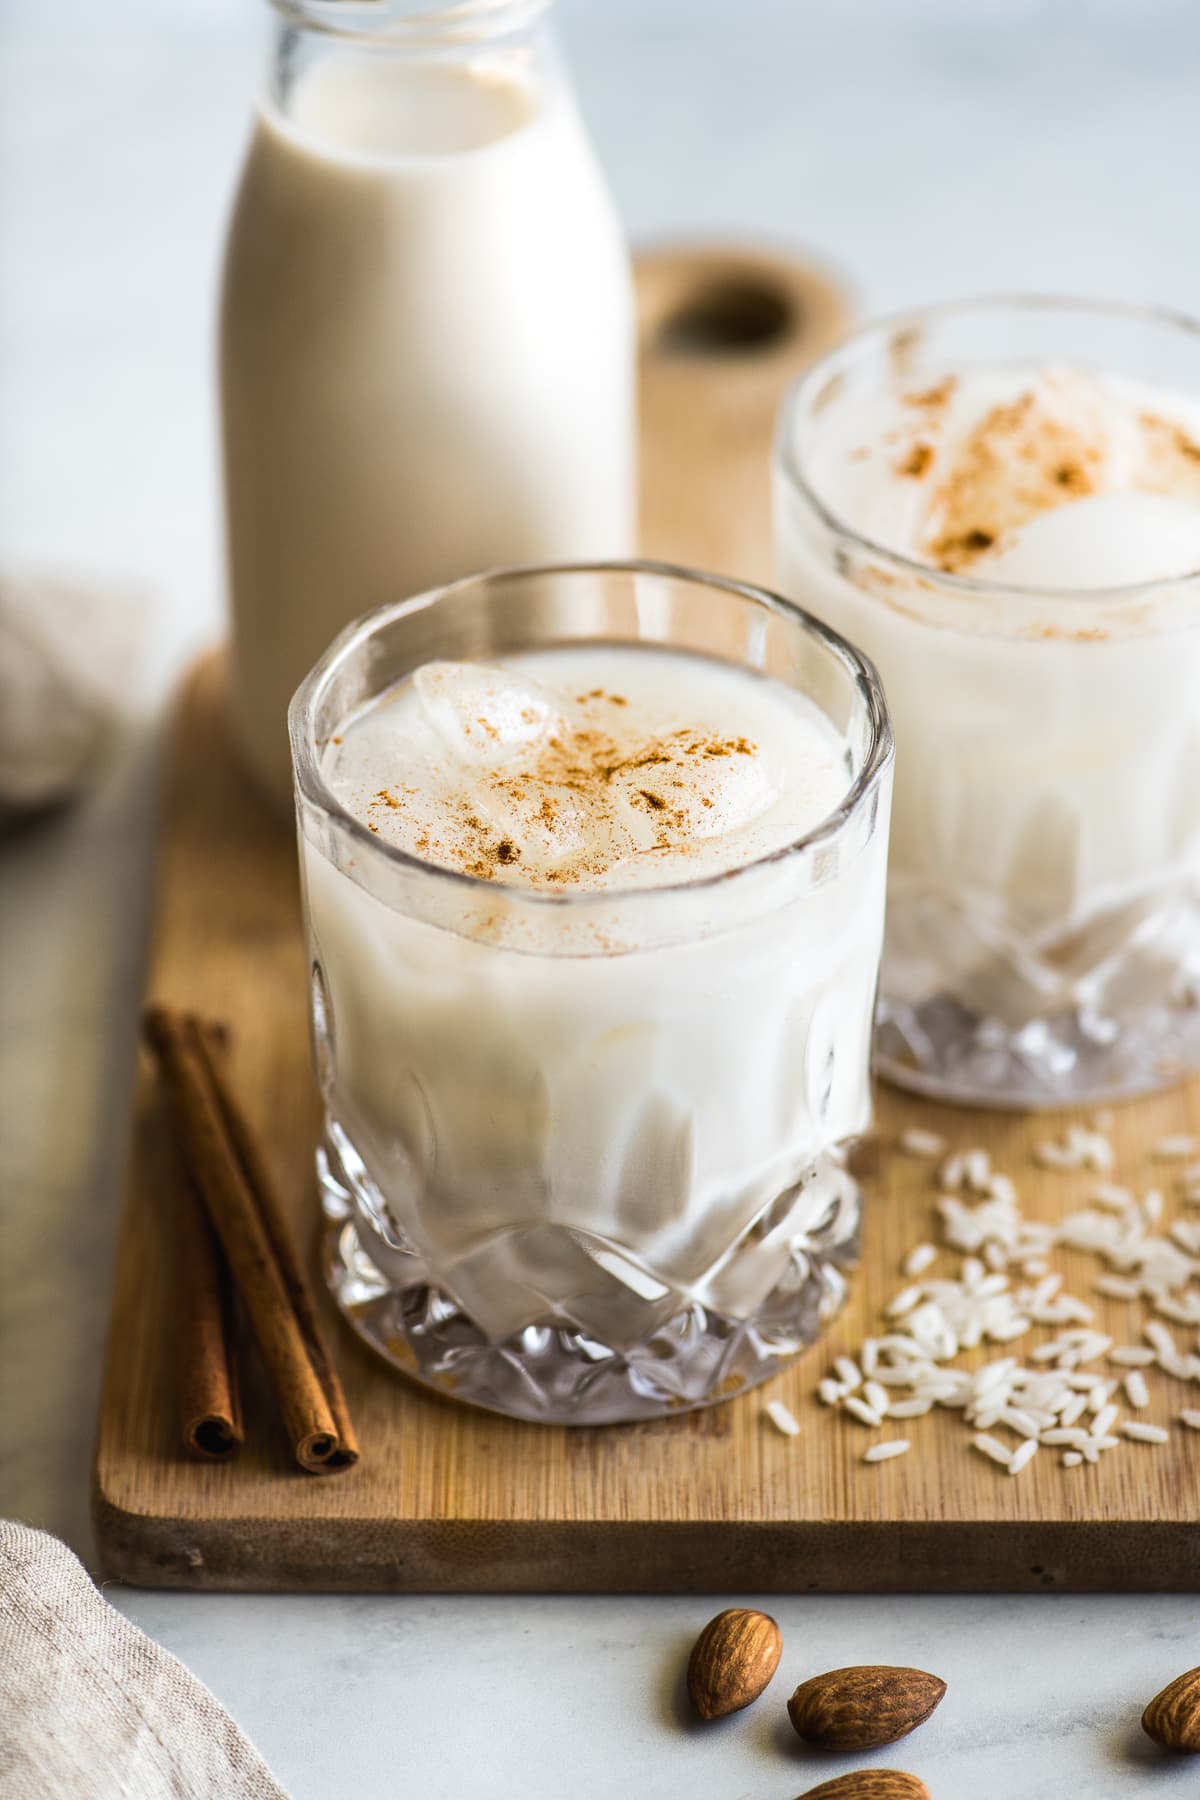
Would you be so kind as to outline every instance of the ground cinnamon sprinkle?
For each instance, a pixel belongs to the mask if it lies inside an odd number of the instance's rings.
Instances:
[[[1146,447],[1149,465],[1149,486],[1153,490],[1200,497],[1200,447],[1182,426],[1152,413],[1142,413],[1138,420]]]
[[[912,446],[908,453],[901,460],[898,466],[898,472],[902,475],[919,479],[926,473],[932,463],[934,456],[933,446],[926,442],[918,442]]]
[[[503,800],[509,815],[515,807],[531,833],[528,849],[535,850],[541,829],[550,840],[569,843],[574,834],[580,847],[558,859],[552,854],[550,869],[525,863],[520,845],[466,801],[454,810],[448,831],[427,830],[416,841],[417,850],[430,860],[490,881],[521,863],[523,885],[562,887],[606,872],[612,857],[611,828],[617,806],[639,806],[655,820],[653,843],[641,845],[642,853],[690,850],[695,842],[686,803],[668,798],[668,791],[690,792],[703,807],[712,808],[712,798],[696,793],[700,769],[707,760],[758,755],[758,746],[744,736],[684,727],[639,740],[619,739],[595,721],[598,706],[627,706],[627,698],[597,689],[575,697],[585,716],[529,749],[521,761],[477,774],[484,792]],[[379,788],[369,806],[407,812],[410,789]],[[654,788],[634,783],[652,769],[657,782]]]
[[[957,376],[949,375],[936,384],[926,389],[907,393],[902,397],[903,403],[911,407],[926,410],[936,410],[944,408],[953,396],[958,386]]]
[[[1099,490],[1108,446],[1099,433],[1055,414],[1032,389],[988,412],[965,440],[954,465],[935,496],[930,516],[930,536],[925,550],[934,565],[949,572],[964,572],[1002,537],[1042,513]]]

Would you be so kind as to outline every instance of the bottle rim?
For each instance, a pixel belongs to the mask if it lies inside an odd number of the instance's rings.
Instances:
[[[526,28],[552,4],[554,0],[453,0],[449,5],[443,0],[268,0],[275,11],[291,25],[347,41],[397,45],[464,42],[500,36]]]

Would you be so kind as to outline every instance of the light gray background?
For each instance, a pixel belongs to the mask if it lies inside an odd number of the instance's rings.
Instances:
[[[155,720],[175,669],[218,629],[222,588],[210,360],[216,256],[262,42],[255,0],[0,0],[0,554],[107,575],[152,597],[147,652],[134,676],[142,715],[114,768],[86,806],[0,847],[0,1188],[4,1209],[0,1371],[0,1510],[48,1525],[87,1554],[86,1487],[145,923]],[[851,279],[865,308],[1012,286],[1085,290],[1200,308],[1200,8],[1178,0],[561,0],[562,25],[583,99],[631,230],[638,237],[709,230],[810,245]],[[115,1603],[196,1668],[245,1724],[299,1800],[317,1796],[610,1800],[614,1796],[783,1800],[846,1763],[816,1765],[791,1748],[779,1705],[786,1686],[819,1668],[856,1660],[913,1660],[948,1677],[952,1693],[930,1726],[889,1759],[925,1775],[937,1795],[1027,1800],[1195,1792],[1195,1769],[1151,1766],[1135,1724],[1143,1699],[1200,1654],[1200,1606],[1192,1598],[787,1599],[774,1603],[788,1646],[779,1695],[712,1733],[686,1730],[677,1713],[678,1660],[712,1606],[702,1600],[235,1598],[119,1592]]]

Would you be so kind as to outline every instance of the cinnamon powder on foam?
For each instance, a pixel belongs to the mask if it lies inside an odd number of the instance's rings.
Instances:
[[[991,409],[966,436],[943,475],[940,470],[947,460],[928,439],[942,421],[957,386],[953,376],[929,389],[904,396],[905,403],[920,414],[919,433],[897,462],[897,472],[912,479],[935,481],[920,552],[935,567],[949,573],[967,572],[1006,536],[1042,513],[1106,489],[1110,446],[1105,432],[1094,421],[1073,419],[1033,388]],[[1200,502],[1200,447],[1179,424],[1146,411],[1134,421],[1141,437],[1141,467],[1136,485],[1140,491],[1187,495]]]
[[[620,837],[620,824],[613,801],[613,783],[622,776],[639,778],[622,795],[652,821],[653,840],[639,852],[686,855],[696,849],[692,823],[682,799],[686,795],[710,809],[715,801],[702,793],[704,763],[733,756],[756,757],[760,747],[743,735],[726,735],[684,727],[624,744],[600,723],[606,708],[627,706],[625,697],[598,688],[575,697],[584,717],[548,738],[517,763],[478,777],[490,789],[527,809],[526,817],[553,829],[560,808],[573,807],[593,839]],[[428,860],[488,881],[522,864],[519,846],[478,815],[470,800],[452,803],[449,831],[423,830],[414,847]],[[523,886],[561,888],[604,876],[613,865],[613,855],[586,849],[553,868],[521,869],[516,878]],[[408,812],[410,799],[422,800],[420,789],[388,787],[376,791],[367,812],[384,808]],[[492,736],[495,729],[482,717],[477,723]],[[368,820],[369,828],[378,833],[379,825]]]

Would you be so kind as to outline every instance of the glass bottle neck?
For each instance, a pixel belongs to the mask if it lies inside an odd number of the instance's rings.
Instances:
[[[570,91],[545,16],[551,0],[474,0],[456,7],[418,5],[412,0],[271,0],[278,16],[267,83],[268,104],[310,140],[333,149],[387,159],[436,156],[477,150],[509,136]],[[468,20],[479,29],[457,32],[447,26]],[[373,29],[358,28],[357,22],[366,16]]]

